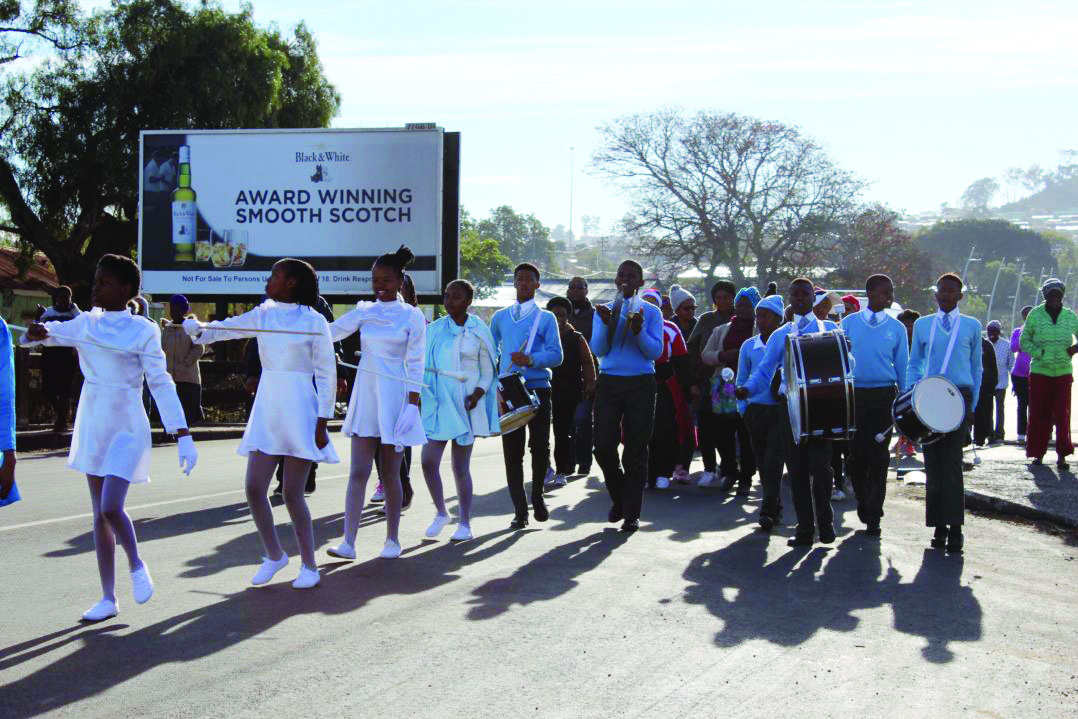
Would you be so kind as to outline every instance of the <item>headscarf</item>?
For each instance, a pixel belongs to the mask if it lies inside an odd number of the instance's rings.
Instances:
[[[741,298],[748,298],[754,309],[758,305],[762,298],[758,289],[752,286],[748,286],[739,290],[734,299],[735,307]]]
[[[671,307],[676,311],[685,301],[694,300],[693,295],[678,284],[675,284],[670,287],[670,293]]]
[[[859,299],[851,293],[847,295],[842,297],[841,299],[843,303],[848,303],[853,305],[853,311],[860,311],[861,308]]]
[[[1047,299],[1048,294],[1052,291],[1058,290],[1061,294],[1065,294],[1065,286],[1063,282],[1057,278],[1048,278],[1043,284],[1041,290],[1042,296]]]
[[[639,293],[642,300],[643,299],[650,297],[654,299],[657,307],[662,305],[662,297],[660,291],[654,288],[647,288],[649,289],[643,290]]]
[[[785,308],[781,296],[776,294],[764,298],[757,303],[756,308],[757,310],[761,308],[772,311],[781,321],[784,317]]]

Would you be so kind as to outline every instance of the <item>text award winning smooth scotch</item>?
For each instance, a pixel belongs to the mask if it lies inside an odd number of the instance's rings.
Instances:
[[[197,225],[197,213],[196,194],[191,185],[190,147],[182,144],[179,149],[179,161],[178,184],[172,195],[172,239],[175,261],[193,262]]]

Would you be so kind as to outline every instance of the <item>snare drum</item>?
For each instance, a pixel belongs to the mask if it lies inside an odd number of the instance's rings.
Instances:
[[[524,377],[515,373],[509,373],[498,377],[498,386],[499,406],[502,413],[500,417],[501,434],[507,434],[525,425],[538,411],[540,402],[536,394],[526,387]]]
[[[924,445],[938,441],[946,434],[959,428],[966,415],[966,402],[959,389],[946,377],[935,375],[926,377],[912,388],[896,397],[892,410],[892,418],[899,433],[910,441]]]
[[[849,440],[855,429],[854,387],[848,340],[840,329],[822,332],[798,335],[788,334],[786,338],[785,368],[786,394],[792,436],[796,445],[809,438]]]

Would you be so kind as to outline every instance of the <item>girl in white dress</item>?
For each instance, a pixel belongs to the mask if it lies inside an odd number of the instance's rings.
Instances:
[[[318,300],[318,283],[314,268],[302,260],[286,258],[275,263],[265,291],[269,299],[249,312],[219,322],[201,323],[191,317],[182,324],[197,344],[257,336],[262,373],[248,423],[237,453],[248,456],[245,490],[249,506],[265,551],[262,564],[250,582],[255,585],[267,584],[289,561],[279,541],[267,492],[278,463],[283,463],[283,495],[300,551],[302,565],[292,587],[307,590],[320,582],[315,556],[312,520],[303,492],[312,462],[336,464],[339,460],[327,433],[327,421],[332,418],[336,388],[336,361],[327,321],[315,308]],[[249,330],[275,330],[279,332],[253,332]]]
[[[93,309],[65,322],[54,321],[30,326],[25,340],[50,346],[76,347],[85,381],[79,400],[67,466],[87,475],[93,510],[93,533],[103,598],[83,615],[84,621],[100,621],[119,614],[115,594],[115,545],[118,540],[127,554],[132,577],[134,600],[140,604],[149,600],[155,588],[139,552],[134,527],[124,507],[127,492],[131,484],[147,482],[151,451],[150,426],[141,399],[144,378],[159,409],[162,422],[169,433],[178,435],[180,466],[187,475],[194,467],[198,457],[173,382],[166,369],[158,325],[129,313],[126,302],[137,294],[142,280],[137,266],[129,258],[105,254],[98,263],[92,290]],[[106,349],[86,342],[104,344],[121,350]]]
[[[387,538],[380,557],[390,559],[399,557],[401,552],[398,533],[403,493],[400,480],[400,468],[404,447],[424,444],[426,440],[418,407],[424,372],[425,318],[419,309],[405,303],[399,295],[404,279],[404,270],[414,257],[411,251],[403,245],[397,252],[380,256],[375,262],[372,271],[372,286],[377,300],[373,302],[362,301],[352,310],[331,324],[333,341],[339,341],[360,330],[362,339],[362,354],[342,432],[352,438],[352,458],[345,503],[345,527],[342,543],[328,552],[333,556],[348,559],[356,558],[355,541],[375,452],[380,452],[381,478],[385,493]]]
[[[465,280],[457,279],[447,285],[443,302],[449,315],[436,321],[427,328],[426,368],[462,372],[467,379],[463,382],[448,376],[427,372],[427,385],[421,393],[422,420],[428,440],[421,453],[424,476],[438,513],[426,532],[426,537],[435,538],[449,522],[440,475],[440,466],[447,443],[452,441],[452,468],[457,490],[460,516],[459,525],[451,540],[460,541],[471,539],[470,518],[472,499],[472,481],[470,473],[470,459],[476,436],[492,436],[499,433],[495,362],[496,353],[492,334],[482,320],[468,313],[474,294],[474,287]]]

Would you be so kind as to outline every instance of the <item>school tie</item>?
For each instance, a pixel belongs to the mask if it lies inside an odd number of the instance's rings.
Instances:
[[[945,313],[942,318],[941,323],[944,330],[948,332],[951,330],[951,320],[948,314]]]
[[[869,326],[875,327],[878,323],[877,316],[874,312],[871,316],[869,324],[871,325]]]

